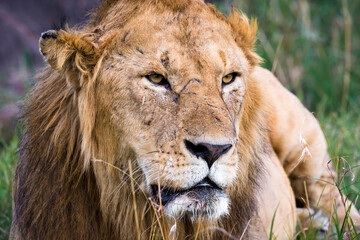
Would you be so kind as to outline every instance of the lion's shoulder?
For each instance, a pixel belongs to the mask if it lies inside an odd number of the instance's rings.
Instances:
[[[292,171],[294,166],[288,166],[286,162],[297,162],[301,157],[307,144],[312,144],[316,143],[317,150],[326,152],[326,145],[324,140],[324,136],[315,117],[303,105],[300,100],[279,81],[272,72],[261,67],[255,67],[251,77],[252,80],[257,82],[259,86],[261,94],[264,100],[263,103],[264,104],[263,108],[266,112],[266,117],[267,125],[269,129],[268,133],[270,142],[285,170],[288,174]]]

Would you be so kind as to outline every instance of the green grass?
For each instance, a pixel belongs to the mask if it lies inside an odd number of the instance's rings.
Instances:
[[[7,239],[9,233],[11,222],[11,207],[12,203],[11,198],[12,183],[14,175],[15,166],[18,158],[17,153],[18,141],[15,136],[9,143],[1,142],[0,145],[0,239]]]
[[[341,163],[345,170],[341,170],[341,175],[343,178],[343,190],[345,195],[350,194],[349,198],[354,200],[360,193],[360,143],[360,115],[355,112],[349,112],[347,113],[342,113],[338,114],[334,113],[327,115],[320,116],[319,119],[323,126],[326,135],[329,141],[330,147],[334,154],[340,157]],[[356,207],[360,209],[360,201],[358,201]]]

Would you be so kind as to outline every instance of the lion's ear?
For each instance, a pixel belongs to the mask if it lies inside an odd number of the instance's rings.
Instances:
[[[54,30],[49,30],[49,31],[42,33],[40,40],[39,39],[40,51],[50,66],[54,69],[64,74],[71,86],[77,89],[81,87],[80,78],[80,74],[90,75],[93,68],[95,66],[98,59],[98,52],[95,46],[90,42],[84,38],[80,37],[73,33],[69,33],[63,30],[56,31]]]
[[[250,24],[248,17],[244,14],[233,8],[230,14],[227,19],[228,23],[231,25],[234,34],[235,40],[239,47],[241,47],[248,59],[251,65],[254,66],[261,62],[262,60],[253,50],[256,40],[257,27],[257,23],[256,19],[251,19]]]

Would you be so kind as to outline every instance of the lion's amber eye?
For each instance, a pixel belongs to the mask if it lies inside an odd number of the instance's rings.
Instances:
[[[237,75],[236,73],[232,73],[225,75],[222,79],[222,84],[225,85],[232,83],[235,79]]]
[[[145,77],[151,82],[158,85],[163,85],[165,88],[170,89],[170,85],[168,81],[163,75],[154,73],[155,74],[146,75]]]
[[[165,79],[164,76],[163,76],[159,74],[151,74],[153,75],[149,75],[147,76],[148,80],[149,80],[154,83],[158,84]]]

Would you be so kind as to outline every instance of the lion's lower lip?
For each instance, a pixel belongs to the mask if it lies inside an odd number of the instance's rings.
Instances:
[[[164,206],[169,202],[175,198],[180,195],[183,195],[189,193],[195,193],[196,195],[196,192],[201,193],[202,196],[205,192],[210,192],[215,190],[220,191],[218,190],[222,191],[222,189],[220,188],[213,182],[208,178],[205,178],[200,182],[192,187],[188,189],[180,190],[174,190],[164,187],[160,187],[161,193],[161,204]],[[159,189],[157,185],[151,185],[152,190],[154,195],[156,198],[158,203],[160,203],[159,194]],[[201,197],[200,195],[199,193],[199,197]]]

